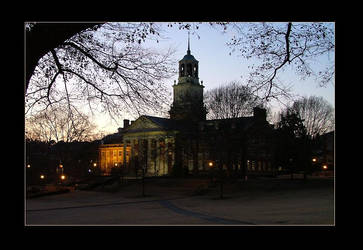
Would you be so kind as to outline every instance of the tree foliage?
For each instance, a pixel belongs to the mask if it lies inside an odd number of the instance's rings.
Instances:
[[[298,113],[291,109],[286,109],[281,115],[281,119],[277,125],[277,129],[291,138],[300,138],[304,137],[307,133],[306,129],[303,123],[303,121]]]
[[[276,164],[282,165],[289,169],[291,174],[291,178],[293,178],[293,173],[297,171],[304,171],[304,179],[306,178],[306,174],[311,173],[311,151],[312,143],[311,139],[307,135],[307,131],[299,114],[295,111],[291,109],[287,109],[281,115],[281,119],[277,126],[276,137],[276,144],[275,159],[277,160]]]

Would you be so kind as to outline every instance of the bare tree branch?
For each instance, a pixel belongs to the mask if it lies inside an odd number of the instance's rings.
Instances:
[[[328,65],[325,69],[321,70],[313,69],[311,66],[313,60],[319,59],[323,56],[327,56],[334,51],[334,30],[331,23],[294,23],[288,22],[287,24],[275,23],[238,23],[230,25],[236,34],[227,45],[231,48],[231,53],[237,51],[243,57],[247,59],[254,58],[258,59],[261,63],[248,66],[251,70],[248,81],[249,86],[252,87],[256,94],[264,98],[268,101],[271,98],[279,98],[287,95],[289,92],[277,79],[287,66],[295,70],[296,74],[303,80],[308,77],[315,76],[317,83],[321,86],[334,79],[334,62],[329,61],[333,66]]]
[[[158,34],[154,24],[140,23],[107,23],[97,29],[97,33],[92,30],[86,30],[79,33],[63,42],[56,48],[51,49],[38,63],[26,94],[26,105],[27,113],[31,110],[43,110],[54,103],[66,102],[63,104],[70,107],[70,103],[86,101],[90,107],[95,105],[108,111],[111,116],[118,115],[122,112],[130,113],[134,112],[141,113],[149,109],[160,110],[161,104],[168,101],[166,89],[163,80],[167,79],[175,73],[173,66],[175,62],[171,58],[173,51],[169,50],[162,53],[150,51],[132,43],[146,39],[147,35]],[[55,83],[64,82],[64,88],[60,90],[60,85]],[[59,78],[62,73],[63,79]]]

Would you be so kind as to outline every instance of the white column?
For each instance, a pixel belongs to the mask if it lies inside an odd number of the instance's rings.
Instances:
[[[153,175],[154,174],[156,174],[154,168],[152,163],[151,165],[151,138],[146,138],[147,142],[147,166],[148,170],[147,172]]]

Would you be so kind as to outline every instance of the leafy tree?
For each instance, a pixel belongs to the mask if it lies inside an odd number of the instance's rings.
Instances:
[[[293,179],[293,173],[298,170],[304,170],[304,178],[305,178],[310,169],[311,161],[311,144],[309,139],[307,136],[307,132],[305,127],[301,118],[297,113],[290,109],[286,109],[281,115],[281,119],[277,126],[276,143],[277,148],[276,151],[276,155],[278,163],[288,167],[290,169],[291,177]]]
[[[291,138],[299,138],[303,137],[306,133],[306,129],[303,123],[303,121],[299,115],[299,114],[290,109],[285,110],[281,115],[281,119],[277,126],[278,130],[279,130]]]

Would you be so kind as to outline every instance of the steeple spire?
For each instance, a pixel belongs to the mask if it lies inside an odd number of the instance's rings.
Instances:
[[[188,46],[187,55],[190,55],[190,33],[188,30]]]

